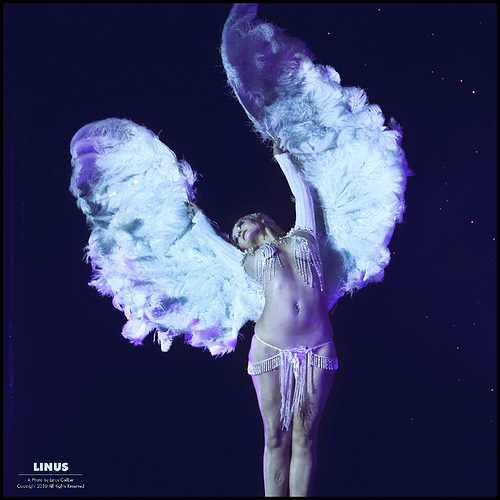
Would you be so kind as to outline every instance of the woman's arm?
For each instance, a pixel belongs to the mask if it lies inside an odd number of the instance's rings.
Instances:
[[[212,225],[206,215],[201,210],[197,210],[192,220],[195,225],[199,235],[211,248],[219,259],[232,269],[240,273],[243,271],[242,263],[243,253],[216,233]]]
[[[289,154],[280,149],[275,143],[273,150],[274,157],[280,166],[286,178],[295,200],[296,216],[295,227],[307,229],[316,237],[316,229],[313,199],[309,188],[301,176],[296,165],[292,160]]]

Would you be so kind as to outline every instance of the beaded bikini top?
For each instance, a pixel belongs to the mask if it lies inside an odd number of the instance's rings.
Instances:
[[[259,282],[265,294],[267,288],[267,284],[276,275],[276,262],[280,267],[284,267],[280,257],[278,247],[287,241],[291,241],[294,247],[294,256],[295,266],[306,283],[314,288],[314,271],[318,277],[320,289],[323,290],[322,273],[322,267],[317,244],[306,237],[295,234],[298,232],[306,232],[312,235],[311,231],[303,228],[295,227],[285,235],[270,243],[263,244],[256,249],[250,249],[245,252],[245,255],[255,255],[254,268],[254,278]]]

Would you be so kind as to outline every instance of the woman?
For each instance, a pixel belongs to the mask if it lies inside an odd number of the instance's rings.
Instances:
[[[254,214],[241,218],[232,230],[232,241],[243,253],[235,251],[220,238],[213,238],[213,230],[200,211],[192,220],[204,228],[204,233],[216,253],[233,266],[241,261],[246,272],[260,284],[265,295],[264,309],[256,323],[249,354],[248,373],[252,376],[264,425],[265,440],[264,455],[264,479],[266,496],[284,496],[289,492],[291,496],[306,496],[310,494],[315,470],[319,423],[333,382],[337,361],[332,329],[329,319],[327,302],[322,283],[322,267],[317,245],[313,201],[308,187],[301,177],[290,156],[275,143],[273,153],[287,179],[296,203],[296,225],[287,235],[265,214]]]
[[[249,354],[249,372],[252,376],[264,425],[265,438],[264,459],[264,472],[265,492],[267,496],[286,495],[288,487],[291,496],[306,496],[310,494],[316,462],[317,442],[319,424],[334,377],[337,361],[332,329],[329,319],[326,301],[321,283],[322,273],[315,237],[315,223],[311,196],[287,154],[281,152],[275,143],[274,155],[286,176],[296,200],[296,225],[288,236],[280,237],[265,224],[263,229],[251,219],[242,219],[233,230],[233,238],[240,248],[246,251],[244,268],[253,277],[259,277],[265,290],[265,306],[261,317],[256,323]],[[264,249],[272,256],[258,256]],[[263,271],[255,270],[255,262]],[[292,377],[294,367],[298,373]],[[310,352],[308,361],[306,352]]]

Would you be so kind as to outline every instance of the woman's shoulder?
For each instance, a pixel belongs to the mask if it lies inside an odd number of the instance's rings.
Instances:
[[[317,240],[315,234],[310,230],[306,228],[296,226],[290,230],[285,236],[285,238],[291,239],[298,238],[304,238],[310,241],[316,245],[317,244]]]

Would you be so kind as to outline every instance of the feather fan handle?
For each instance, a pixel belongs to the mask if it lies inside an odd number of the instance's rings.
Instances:
[[[121,333],[133,343],[140,344],[151,331],[155,331],[163,351],[168,350],[174,337],[181,335],[193,346],[207,348],[216,356],[234,350],[240,328],[257,314],[259,303],[245,285],[245,280],[227,270],[201,238],[193,224],[189,204],[194,200],[196,175],[187,162],[178,160],[175,154],[149,130],[128,120],[111,118],[86,125],[75,134],[70,145],[73,169],[70,188],[91,229],[86,255],[93,269],[92,285],[102,294],[113,297],[113,305],[125,314],[127,321]]]
[[[318,213],[318,227],[324,226],[326,239],[325,251],[335,254],[330,287],[330,306],[343,294],[360,288],[371,282],[382,280],[390,255],[387,247],[396,223],[402,220],[406,179],[410,174],[401,144],[402,130],[392,119],[388,127],[384,125],[385,119],[379,106],[369,104],[365,92],[357,87],[343,87],[338,73],[333,67],[314,64],[312,55],[304,42],[284,34],[282,29],[257,18],[257,4],[234,4],[222,32],[221,55],[230,87],[252,122],[256,133],[264,140],[279,139],[280,145],[297,159],[301,166],[301,173],[316,190],[321,209]],[[339,270],[339,258],[343,264]]]

